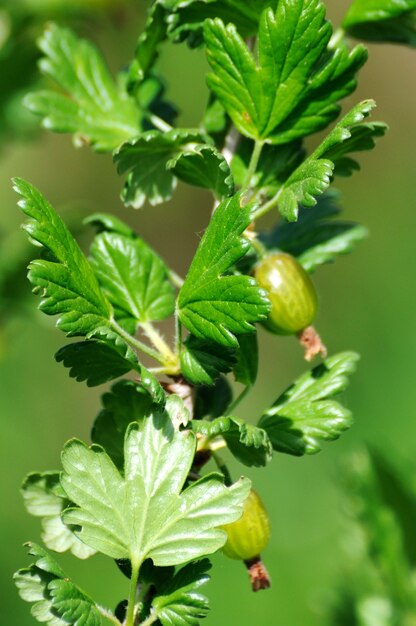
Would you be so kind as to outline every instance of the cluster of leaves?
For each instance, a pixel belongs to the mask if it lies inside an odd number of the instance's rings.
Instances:
[[[11,139],[22,138],[27,139],[36,133],[37,126],[33,117],[22,104],[22,100],[27,91],[36,87],[40,82],[37,67],[40,52],[36,44],[36,37],[43,28],[45,19],[59,19],[71,24],[76,23],[80,25],[96,20],[97,7],[108,12],[127,3],[126,0],[101,0],[92,2],[85,0],[75,0],[70,3],[60,0],[46,0],[39,2],[32,0],[17,1],[11,0],[0,0],[0,73],[2,80],[0,96],[0,138],[2,143]]]
[[[381,626],[412,625],[416,618],[416,588],[414,582],[414,575],[416,564],[416,545],[413,531],[416,518],[416,496],[410,481],[379,452],[372,450],[362,450],[347,458],[342,471],[344,509],[348,514],[345,530],[347,553],[344,560],[343,574],[330,615],[330,624],[336,626],[371,626],[375,624]]]
[[[367,234],[362,226],[337,219],[337,198],[328,189],[335,175],[349,175],[360,166],[351,154],[372,148],[387,129],[383,123],[365,121],[375,104],[369,99],[351,108],[309,155],[303,146],[304,137],[326,129],[339,116],[341,100],[352,93],[368,53],[361,44],[351,49],[348,40],[334,37],[321,0],[249,0],[157,0],[151,5],[145,31],[139,38],[134,61],[114,79],[97,47],[65,28],[51,24],[39,41],[41,71],[59,87],[28,94],[26,104],[50,131],[72,133],[76,145],[87,144],[97,151],[111,153],[120,173],[127,175],[121,200],[134,207],[162,202],[171,197],[177,180],[212,191],[215,209],[183,281],[127,223],[107,214],[96,214],[87,220],[97,231],[86,256],[56,211],[38,190],[21,179],[14,180],[30,241],[41,247],[41,256],[30,263],[28,276],[45,315],[58,316],[57,327],[76,341],[64,345],[55,355],[73,377],[94,387],[128,375],[103,396],[103,407],[93,424],[91,447],[76,439],[66,443],[62,456],[63,471],[30,474],[22,490],[28,511],[42,518],[43,540],[49,549],[85,558],[98,551],[119,562],[130,580],[128,597],[113,614],[98,605],[64,577],[58,565],[34,547],[35,563],[16,575],[22,598],[34,603],[33,615],[49,624],[98,625],[105,618],[130,626],[134,623],[193,626],[207,613],[207,601],[198,588],[207,581],[207,556],[223,546],[227,534],[218,528],[239,518],[251,484],[246,478],[233,483],[217,451],[225,447],[246,466],[265,466],[276,452],[300,456],[318,452],[323,442],[337,439],[351,424],[351,413],[338,401],[359,358],[352,351],[333,355],[300,377],[251,425],[236,415],[228,373],[244,387],[243,395],[255,385],[258,367],[257,325],[267,318],[270,301],[251,275],[252,267],[265,250],[281,249],[295,255],[309,273],[347,252]],[[176,110],[164,97],[164,85],[155,66],[162,43],[169,40],[205,46],[210,69],[207,79],[210,95],[202,126],[195,129],[173,127]],[[275,207],[284,219],[270,233],[256,234],[256,220]],[[176,329],[175,346],[169,345],[154,324],[172,318]],[[216,460],[220,472],[199,476],[198,452]]]

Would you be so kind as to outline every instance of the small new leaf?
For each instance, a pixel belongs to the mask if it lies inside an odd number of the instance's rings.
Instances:
[[[152,416],[130,425],[126,433],[124,453],[124,472],[123,477],[102,447],[94,445],[90,448],[79,440],[73,440],[65,446],[62,457],[64,471],[61,481],[65,492],[78,508],[67,509],[64,514],[64,522],[77,528],[75,532],[86,544],[113,558],[129,559],[136,568],[147,558],[151,558],[156,566],[177,565],[216,551],[224,544],[227,535],[217,527],[238,519],[251,482],[243,478],[228,489],[217,474],[206,476],[181,492],[194,458],[196,443],[194,435],[188,430],[179,430],[180,423],[186,423],[188,416],[179,397],[171,396],[167,399],[165,411],[155,410]]]
[[[140,133],[140,113],[133,98],[128,95],[121,80],[116,84],[98,50],[89,42],[79,38],[68,29],[52,24],[47,29],[39,42],[39,46],[44,55],[40,62],[41,71],[55,82],[64,92],[40,91],[29,94],[25,101],[30,110],[42,117],[42,126],[55,132],[73,134],[76,145],[90,144],[96,151],[111,151],[124,141]]]
[[[114,160],[117,165],[119,174],[128,174],[122,194],[122,200],[128,206],[140,208],[147,199],[151,205],[156,205],[170,199],[175,187],[175,178],[168,166],[169,161],[176,155],[187,148],[192,150],[202,140],[201,133],[197,130],[175,129],[164,133],[154,130],[144,132],[137,139],[123,143],[114,155]]]
[[[225,414],[233,398],[232,390],[227,378],[221,375],[215,382],[213,386],[200,386],[196,388],[195,393],[194,417],[199,420],[208,415],[212,418],[220,417]]]
[[[57,326],[70,336],[79,335],[87,335],[101,326],[109,326],[112,311],[109,303],[101,292],[93,271],[81,250],[62,220],[38,190],[21,179],[14,179],[14,189],[23,198],[18,202],[22,210],[29,218],[24,227],[30,238],[45,248],[48,253],[48,260],[40,259],[30,263],[28,277],[34,287],[34,293],[39,293],[42,299],[39,308],[48,315],[59,315]]]
[[[90,250],[92,267],[103,291],[114,309],[116,320],[130,320],[133,325],[150,321],[159,321],[168,317],[173,313],[175,304],[173,288],[168,280],[168,269],[160,257],[142,239],[112,232],[104,232],[95,237]]]
[[[35,619],[50,626],[101,626],[102,622],[101,616],[93,600],[67,578],[59,566],[45,550],[33,543],[28,543],[29,554],[36,557],[35,562],[29,567],[18,571],[14,576],[14,580],[22,599],[33,604],[31,612]]]
[[[61,520],[62,511],[67,507],[69,503],[60,485],[58,472],[45,472],[43,473],[32,473],[27,476],[22,486],[22,493],[25,506],[29,514],[42,518],[42,540],[49,549],[59,552],[71,551],[78,558],[85,559],[96,552],[81,542]]]
[[[328,47],[332,32],[331,24],[325,20],[325,9],[320,0],[281,0],[275,12],[270,8],[265,9],[261,17],[258,35],[259,52],[257,65],[250,51],[232,23],[227,26],[219,19],[207,20],[204,32],[208,58],[212,71],[208,76],[208,85],[221,102],[241,134],[256,140],[276,144],[283,144],[325,128],[340,112],[338,101],[351,93],[356,85],[355,75],[367,58],[366,50],[360,45],[350,52],[343,43],[333,49]]]
[[[332,398],[341,393],[348,386],[348,376],[355,371],[358,355],[351,352],[344,352],[328,358],[322,364],[307,372],[282,394],[268,411],[260,419],[259,424],[268,434],[274,450],[298,456],[305,454],[313,454],[320,451],[322,442],[336,439],[351,426],[352,421],[351,412]]]
[[[167,31],[167,25],[165,11],[161,3],[156,1],[151,6],[149,10],[144,30],[138,40],[135,53],[135,57],[129,69],[129,89],[134,88],[138,83],[142,82],[149,71],[153,66],[158,56],[158,51],[159,45],[163,42],[166,37]]]
[[[371,41],[401,43],[416,47],[416,0],[354,0],[350,6],[343,22],[343,26],[349,35],[357,38]]]
[[[184,284],[179,294],[178,302],[180,319],[186,328],[198,338],[210,340],[229,347],[238,347],[237,335],[254,331],[253,323],[260,321],[266,317],[269,309],[269,302],[264,292],[258,288],[254,279],[247,276],[224,275],[248,250],[250,243],[241,235],[250,223],[251,219],[249,206],[241,206],[242,199],[240,195],[235,195],[231,198],[224,200],[217,208],[195,254]]]
[[[172,580],[159,589],[158,593],[152,602],[152,606],[151,615],[158,619],[163,626],[198,626],[199,620],[206,617],[209,610],[209,606],[208,599],[199,591],[200,587],[206,584],[210,578],[205,572],[210,569],[211,565],[207,558],[198,562],[188,564],[176,573]]]
[[[220,417],[210,422],[203,420],[194,420],[191,424],[193,431],[211,438],[221,435],[226,442],[233,455],[241,462],[246,465],[259,467],[267,464],[272,459],[272,446],[267,433],[263,429],[247,423],[242,419],[234,417]]]
[[[290,176],[275,196],[280,213],[289,221],[296,221],[298,216],[298,206],[309,207],[316,206],[316,197],[322,195],[330,185],[337,162],[345,163],[345,157],[349,152],[374,147],[374,129],[369,130],[367,125],[363,125],[362,121],[371,111],[375,106],[375,102],[371,100],[366,100],[353,107],[332,130],[318,147]],[[364,141],[359,140],[364,136]]]
[[[198,339],[191,335],[183,344],[180,356],[180,364],[182,373],[188,381],[195,385],[213,385],[215,381],[221,373],[228,373],[235,362],[235,351],[216,344]]]

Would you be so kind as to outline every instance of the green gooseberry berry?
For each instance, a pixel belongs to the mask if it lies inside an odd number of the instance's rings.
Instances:
[[[270,538],[270,524],[267,512],[259,496],[256,491],[252,489],[244,505],[243,514],[240,519],[232,523],[222,527],[227,533],[227,541],[223,548],[223,552],[231,559],[248,561],[256,557],[261,553],[268,543]]]
[[[271,303],[271,308],[269,316],[263,323],[266,328],[275,334],[284,335],[289,335],[301,333],[306,328],[311,325],[317,313],[318,305],[318,296],[310,277],[298,261],[291,255],[281,252],[276,252],[267,256],[256,265],[254,273],[257,282],[267,293]]]

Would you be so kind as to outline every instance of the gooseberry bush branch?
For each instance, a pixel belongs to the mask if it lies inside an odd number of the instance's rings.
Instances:
[[[57,317],[57,327],[75,341],[65,344],[55,355],[75,379],[92,387],[117,380],[102,396],[102,408],[93,424],[90,445],[75,438],[64,445],[61,470],[33,473],[25,479],[22,492],[28,512],[42,519],[42,540],[48,549],[86,559],[99,552],[114,560],[130,582],[115,612],[103,608],[69,580],[51,555],[35,544],[28,544],[33,563],[15,575],[21,597],[32,604],[33,618],[51,625],[97,626],[104,623],[135,625],[195,625],[208,614],[208,600],[199,590],[208,580],[209,556],[225,545],[225,553],[246,563],[254,591],[271,585],[260,555],[269,538],[268,515],[246,477],[234,482],[222,457],[225,448],[244,466],[265,467],[276,452],[299,456],[318,453],[324,441],[335,441],[352,423],[351,413],[336,398],[345,389],[359,357],[353,352],[331,353],[282,392],[272,406],[260,410],[256,425],[238,417],[238,402],[255,387],[259,355],[256,337],[262,326],[276,335],[297,334],[309,359],[327,352],[313,326],[318,298],[309,274],[353,249],[367,235],[365,227],[339,218],[338,195],[329,188],[336,176],[348,176],[359,168],[355,153],[372,148],[387,126],[368,119],[376,104],[370,99],[354,105],[337,123],[343,99],[354,92],[359,71],[368,58],[364,45],[352,45],[347,28],[335,37],[321,0],[184,0],[157,0],[151,4],[132,62],[114,79],[97,47],[65,28],[51,23],[40,40],[40,70],[48,79],[47,88],[27,95],[25,102],[49,131],[73,134],[74,143],[111,154],[119,174],[125,177],[121,198],[126,207],[153,206],[170,200],[178,181],[207,190],[213,196],[214,210],[184,280],[127,223],[103,212],[85,220],[96,232],[88,254],[83,252],[60,217],[41,192],[20,178],[13,181],[29,238],[42,252],[30,265],[28,276],[44,313]],[[165,85],[156,63],[166,41],[205,48],[209,65],[207,109],[198,128],[175,127],[176,108],[165,98]],[[177,332],[171,343],[158,330],[157,323],[172,318]],[[277,224],[267,232],[259,231],[258,219],[273,210]],[[325,138],[308,155],[303,139],[324,130]],[[229,377],[244,387],[234,401]],[[217,464],[218,472],[203,473],[210,458]]]

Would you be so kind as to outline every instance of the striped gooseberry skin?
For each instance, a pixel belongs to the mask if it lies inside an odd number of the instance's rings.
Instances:
[[[260,554],[269,542],[270,536],[270,524],[267,512],[258,494],[252,489],[245,503],[242,517],[237,521],[222,527],[227,533],[228,538],[226,543],[223,548],[223,552],[231,559],[246,561],[252,559]]]
[[[255,268],[255,278],[259,285],[266,291],[271,302],[271,310],[268,318],[262,323],[266,328],[275,334],[288,335],[299,333],[313,323],[318,307],[318,297],[314,286],[308,274],[294,257],[286,253],[276,252],[265,257]]]

